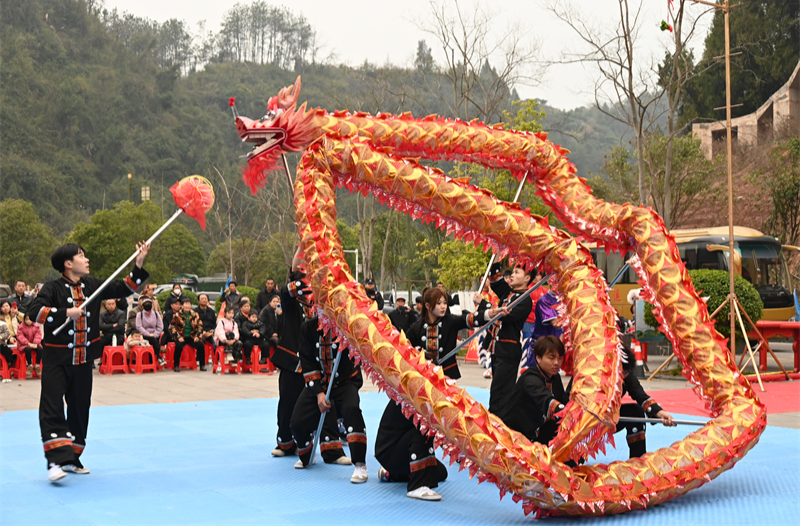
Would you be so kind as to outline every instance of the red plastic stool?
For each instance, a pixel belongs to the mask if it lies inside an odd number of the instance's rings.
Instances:
[[[236,371],[237,374],[241,374],[242,370],[241,364],[238,362],[234,365],[227,364],[225,360],[225,346],[218,346],[215,353],[215,358],[216,366],[215,371],[219,371],[220,374],[224,374]]]
[[[8,362],[4,356],[0,355],[0,378],[3,380],[11,380],[11,373],[9,369]]]
[[[135,364],[130,366],[131,371],[136,374],[141,374],[145,371],[152,371],[157,374],[158,366],[155,356],[154,350],[152,346],[134,346],[131,350],[131,361],[135,360]],[[149,363],[145,363],[144,357],[149,356]]]
[[[210,341],[205,341],[205,354],[207,363],[215,365],[215,351],[213,343]]]
[[[197,359],[197,353],[194,347],[185,345],[183,348],[181,355],[180,364],[179,363],[180,368],[184,368],[192,370],[198,370]],[[174,344],[170,344],[173,345],[173,362],[174,364]]]
[[[129,372],[125,348],[124,346],[107,346],[104,347],[101,365],[99,371],[102,374],[112,374],[115,372],[120,371],[126,374]],[[115,363],[117,358],[119,358],[119,363]]]
[[[175,342],[169,342],[164,348],[166,367],[169,369],[174,369],[174,360]]]
[[[245,372],[250,372],[257,375],[263,375],[266,370],[268,375],[273,375],[271,368],[271,364],[268,359],[266,364],[261,364],[260,362],[261,350],[259,346],[253,346],[251,354],[251,365],[242,364],[242,370]]]
[[[27,364],[24,349],[20,350],[21,349],[17,348],[13,350],[14,354],[16,357],[16,362],[14,367],[10,368],[10,372],[14,374],[15,378],[19,380],[27,380]]]

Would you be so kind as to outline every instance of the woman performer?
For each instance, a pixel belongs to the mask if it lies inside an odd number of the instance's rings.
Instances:
[[[407,497],[430,501],[440,501],[442,496],[432,490],[447,477],[447,471],[443,463],[435,457],[433,439],[423,435],[412,422],[403,415],[400,405],[390,400],[381,419],[376,441],[375,456],[382,466],[379,471],[379,480],[386,482],[407,482]],[[477,326],[500,311],[496,309],[474,313],[467,313],[457,316],[447,313],[448,306],[446,294],[439,288],[426,288],[423,292],[423,306],[421,318],[413,324],[406,335],[410,344],[422,350],[427,359],[443,367],[444,374],[454,379],[461,378],[455,355],[443,363],[438,361],[456,346],[458,330]]]

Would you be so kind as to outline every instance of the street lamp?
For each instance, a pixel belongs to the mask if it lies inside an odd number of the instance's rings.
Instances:
[[[132,202],[132,174],[130,173],[126,176],[128,177],[129,187],[129,201]]]

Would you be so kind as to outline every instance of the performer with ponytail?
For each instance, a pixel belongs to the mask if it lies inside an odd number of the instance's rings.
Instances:
[[[446,467],[435,457],[433,439],[423,435],[412,422],[403,415],[400,405],[390,400],[381,418],[375,446],[375,456],[382,466],[379,471],[379,480],[387,482],[407,482],[407,497],[431,501],[441,500],[441,496],[432,489],[448,477]],[[440,364],[439,359],[455,348],[459,330],[478,326],[484,321],[500,311],[496,309],[474,313],[467,313],[457,316],[448,313],[448,302],[445,292],[437,288],[426,288],[423,292],[423,306],[420,320],[413,324],[406,335],[410,344],[424,352],[427,359],[441,366],[446,375],[454,379],[461,378],[455,356]]]

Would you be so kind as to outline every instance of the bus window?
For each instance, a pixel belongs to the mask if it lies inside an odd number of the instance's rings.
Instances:
[[[769,286],[785,286],[778,248],[769,245],[763,244],[740,243],[743,263],[743,277],[745,274],[745,269],[747,269],[751,279],[750,280],[756,287]]]
[[[715,251],[713,252],[703,248],[697,250],[697,268],[708,269],[723,270],[727,268],[720,260],[724,257],[720,251]]]
[[[697,253],[697,248],[691,248],[687,249],[679,248],[681,258],[685,265],[687,270],[692,270],[698,268]]]

